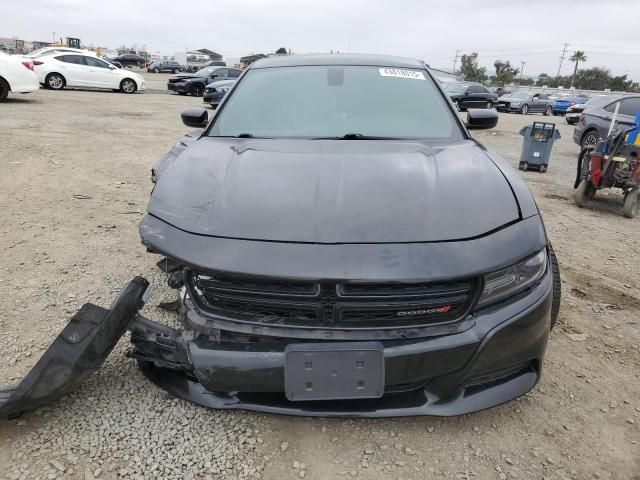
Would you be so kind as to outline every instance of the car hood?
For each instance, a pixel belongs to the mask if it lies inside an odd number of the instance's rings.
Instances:
[[[520,218],[518,204],[504,175],[483,149],[473,141],[463,141],[433,148],[417,142],[367,141],[222,139],[203,137],[169,160],[163,167],[149,203],[148,213],[180,229],[199,235],[256,240],[334,244],[345,243],[431,242],[474,238],[493,231]]]
[[[237,80],[218,80],[220,81],[215,81],[210,83],[205,86],[208,88],[214,88],[226,86],[231,86],[235,84]]]

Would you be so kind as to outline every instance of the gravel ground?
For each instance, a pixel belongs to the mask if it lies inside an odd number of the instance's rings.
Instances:
[[[621,216],[621,197],[617,191],[600,193],[590,209],[577,209],[571,197],[577,147],[571,140],[572,129],[554,116],[563,137],[555,146],[549,173],[522,173],[534,193],[562,267],[564,295],[559,322],[550,342],[542,381],[531,393],[514,402],[483,412],[462,417],[364,420],[307,419],[208,410],[173,398],[147,381],[125,355],[129,339],[123,338],[102,368],[73,393],[56,404],[12,421],[0,422],[0,474],[11,479],[71,478],[76,479],[162,478],[171,479],[396,478],[521,479],[640,479],[640,361],[638,317],[640,310],[640,241],[637,233],[640,219],[630,220]],[[42,91],[12,98],[0,107],[0,205],[0,310],[0,384],[14,383],[28,371],[81,304],[88,301],[107,306],[120,287],[138,273],[153,281],[153,295],[143,313],[169,323],[175,320],[155,305],[174,296],[139,241],[137,226],[149,196],[149,167],[188,129],[180,123],[179,112],[186,107],[202,104],[200,99],[162,94],[167,75],[146,74],[149,92],[132,96],[94,91]],[[473,135],[516,164],[522,140],[517,133],[521,127],[543,117],[502,114],[498,128]]]

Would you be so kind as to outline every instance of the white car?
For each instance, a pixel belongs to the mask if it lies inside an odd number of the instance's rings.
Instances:
[[[33,70],[34,66],[31,60],[21,58],[8,55],[0,51],[0,101],[5,100],[9,93],[28,93],[39,89],[39,82],[38,77]]]
[[[57,53],[33,59],[34,69],[39,78],[40,83],[47,88],[58,90],[68,87],[82,87],[103,88],[130,94],[139,91],[145,90],[145,81],[141,75],[126,70],[118,69],[116,66],[94,56],[77,53]]]
[[[30,59],[35,59],[43,56],[50,55],[56,53],[75,53],[93,56],[96,56],[96,53],[90,50],[78,49],[67,47],[45,47],[21,56]]]

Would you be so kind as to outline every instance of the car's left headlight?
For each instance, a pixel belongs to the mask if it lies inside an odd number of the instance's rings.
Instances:
[[[484,276],[484,287],[478,302],[477,306],[481,307],[504,299],[514,295],[538,282],[543,276],[547,267],[547,254],[546,247],[537,254],[513,266]]]
[[[230,90],[230,87],[220,87],[219,86],[218,91],[222,92],[226,92]]]
[[[522,103],[518,101],[519,102],[511,102],[511,105],[514,106],[518,106]]]

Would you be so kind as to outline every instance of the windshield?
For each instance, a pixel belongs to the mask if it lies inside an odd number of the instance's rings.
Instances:
[[[464,93],[468,87],[468,85],[452,84],[445,84],[444,87],[445,91],[449,93],[457,94]]]
[[[520,99],[525,99],[529,98],[531,94],[528,92],[520,91],[518,91],[513,93],[509,96]]]
[[[208,135],[213,136],[246,136],[276,138],[353,138],[371,137],[386,138],[456,139],[463,138],[461,130],[446,101],[425,71],[364,66],[306,66],[257,69],[249,70],[217,116]]]
[[[216,66],[210,66],[201,69],[196,72],[195,71],[195,75],[204,77],[209,76],[216,70],[220,68]]]

